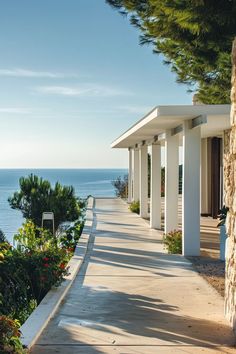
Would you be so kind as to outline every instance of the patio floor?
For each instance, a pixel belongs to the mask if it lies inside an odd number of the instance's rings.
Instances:
[[[144,354],[169,353],[235,353],[234,345],[235,341],[232,331],[224,318],[223,311],[223,299],[194,270],[190,262],[181,256],[175,255],[167,255],[163,250],[161,233],[148,227],[147,222],[136,215],[129,212],[126,204],[118,199],[96,199],[93,228],[88,251],[83,266],[63,303],[30,352],[34,354],[51,353],[70,354],[78,353],[83,354],[131,354],[135,353]]]

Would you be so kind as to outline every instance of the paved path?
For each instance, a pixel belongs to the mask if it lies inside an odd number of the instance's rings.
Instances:
[[[236,349],[228,348],[234,341],[233,335],[223,316],[223,300],[204,280],[193,271],[189,263],[180,256],[170,256],[163,252],[160,233],[154,230],[150,230],[147,223],[138,216],[129,212],[127,207],[122,201],[115,199],[97,199],[96,203],[93,233],[85,262],[63,304],[42,334],[32,351],[33,354],[47,353],[76,354],[94,354],[111,353],[115,354],[190,353],[235,353]]]

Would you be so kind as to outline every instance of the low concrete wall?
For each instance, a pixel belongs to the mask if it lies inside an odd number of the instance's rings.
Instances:
[[[63,300],[71,286],[83,262],[85,257],[91,233],[92,231],[93,219],[94,197],[89,197],[87,209],[85,218],[86,219],[83,231],[78,244],[75,250],[75,252],[68,264],[70,273],[65,279],[59,287],[52,288],[22,326],[21,326],[20,330],[22,334],[21,339],[24,346],[31,348],[37,340],[44,329],[54,314],[57,310],[62,300]]]

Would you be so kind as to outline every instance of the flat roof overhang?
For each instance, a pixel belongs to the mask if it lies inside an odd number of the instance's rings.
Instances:
[[[218,136],[222,136],[224,130],[230,129],[230,105],[171,105],[167,106],[157,106],[150,112],[115,140],[111,145],[112,148],[127,148],[132,147],[145,141],[152,141],[155,137],[160,136],[168,130],[172,129],[178,132],[178,128],[182,125],[184,121],[197,119],[203,117],[201,124],[201,134],[202,138]]]

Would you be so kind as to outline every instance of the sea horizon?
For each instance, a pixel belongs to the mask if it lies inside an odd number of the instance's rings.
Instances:
[[[113,168],[0,168],[0,228],[4,233],[9,241],[12,243],[14,234],[15,234],[24,221],[21,212],[10,208],[8,201],[8,199],[14,192],[19,190],[19,178],[23,176],[26,177],[32,173],[49,181],[53,185],[57,182],[63,185],[71,185],[74,187],[76,196],[83,198],[87,197],[88,195],[92,195],[95,197],[115,197],[115,191],[111,181],[115,180],[119,176],[123,177],[128,172],[127,169]]]

